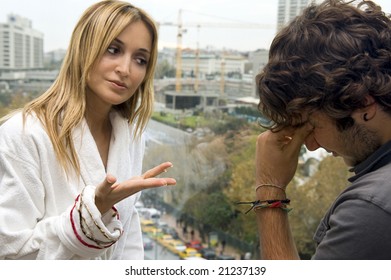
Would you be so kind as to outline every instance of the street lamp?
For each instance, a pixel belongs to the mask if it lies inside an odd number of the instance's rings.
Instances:
[[[152,219],[156,226],[155,227],[154,233],[155,239],[155,260],[159,259],[158,258],[158,244],[157,240],[158,236],[159,220],[159,218],[157,214],[156,216],[152,218]]]

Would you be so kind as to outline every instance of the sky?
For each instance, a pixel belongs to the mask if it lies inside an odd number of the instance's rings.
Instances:
[[[182,43],[183,47],[195,48],[199,47],[204,48],[209,47],[219,49],[234,49],[242,51],[252,51],[258,49],[268,49],[276,31],[278,0],[179,0],[130,0],[129,2],[145,10],[159,23],[170,23],[177,24],[179,10],[182,10],[182,21],[186,31],[183,35]],[[0,0],[0,23],[6,22],[8,14],[16,14],[31,20],[34,29],[44,33],[44,51],[46,52],[58,49],[66,49],[68,45],[72,31],[83,11],[98,0]],[[159,48],[168,47],[177,47],[177,27],[161,24],[159,30]],[[384,11],[391,12],[391,0],[377,0],[376,3],[382,6]],[[219,27],[203,26],[199,28],[190,26],[191,23],[199,23],[203,24],[212,23]],[[259,26],[256,28],[249,28],[255,25]]]

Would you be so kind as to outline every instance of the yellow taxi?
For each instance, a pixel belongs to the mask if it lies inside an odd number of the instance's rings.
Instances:
[[[147,220],[149,219],[143,220],[145,219],[141,220],[141,228],[143,232],[152,232],[155,227],[155,225],[152,220]]]
[[[195,258],[193,257],[200,258],[201,258],[201,255],[196,249],[192,248],[186,248],[186,249],[179,253],[179,257],[182,259]]]
[[[141,226],[142,232],[147,233],[152,237],[154,236],[152,235],[156,235],[160,233],[161,233],[162,230],[161,229],[156,227],[155,223],[151,220],[145,219],[147,220],[141,220]]]
[[[168,243],[174,240],[172,236],[170,235],[164,234],[160,236],[159,236],[157,240],[162,246],[167,247]]]
[[[178,254],[183,251],[187,248],[185,244],[181,240],[177,240],[175,239],[169,242],[168,241],[167,247],[169,250],[175,254]]]

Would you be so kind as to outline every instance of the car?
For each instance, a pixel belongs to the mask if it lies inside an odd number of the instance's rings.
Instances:
[[[216,259],[219,260],[235,260],[235,257],[228,255],[221,254],[217,256]]]
[[[202,242],[198,240],[193,240],[191,241],[186,243],[186,245],[188,248],[192,248],[197,250],[198,251],[202,249],[203,247]]]
[[[168,226],[167,222],[161,221],[160,220],[156,223],[156,227],[161,228],[162,230],[162,231],[168,227]]]
[[[185,244],[180,240],[175,240],[175,239],[169,242],[168,241],[167,247],[169,250],[175,254],[178,254],[183,251],[187,248]]]
[[[140,209],[144,208],[144,206],[143,202],[139,201],[138,200],[135,204],[136,209],[140,210]]]
[[[206,259],[202,257],[198,257],[194,256],[196,257],[187,257],[182,260],[206,260]]]
[[[152,239],[147,236],[148,235],[143,234],[142,238],[143,240],[144,251],[145,250],[152,250],[154,247],[154,243]]]
[[[216,254],[215,250],[211,248],[206,247],[201,249],[200,248],[199,252],[203,258],[210,260],[212,260],[216,259]]]
[[[145,219],[141,220],[141,226],[142,232],[151,234],[151,236],[159,234],[161,231],[161,229],[157,228],[156,229],[155,223],[151,220],[148,219],[144,220]]]
[[[174,240],[172,236],[170,235],[164,234],[160,236],[159,236],[157,240],[162,246],[167,247],[168,243]]]
[[[165,234],[169,234],[170,235],[175,239],[179,239],[179,235],[177,231],[174,228],[170,227],[165,227],[161,229],[163,230],[161,231]]]
[[[143,232],[149,232],[153,231],[153,230],[155,227],[155,225],[152,220],[146,219],[141,219],[141,228]]]
[[[192,248],[186,248],[186,249],[179,253],[179,257],[182,259],[186,259],[190,257],[201,257],[202,259],[201,255],[196,249]]]
[[[152,220],[156,220],[160,219],[161,215],[161,212],[158,210],[154,208],[143,208],[143,207],[138,209],[139,212],[141,217],[144,219]]]

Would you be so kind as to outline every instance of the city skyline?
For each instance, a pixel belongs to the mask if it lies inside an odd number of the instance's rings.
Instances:
[[[230,0],[199,0],[193,3],[182,0],[166,0],[163,5],[160,0],[132,0],[131,3],[147,11],[159,23],[168,22],[176,24],[178,20],[178,12],[182,9],[182,20],[187,31],[183,35],[182,46],[194,49],[198,46],[202,48],[211,47],[218,49],[235,49],[241,51],[253,51],[257,49],[268,49],[275,35],[277,26],[277,12],[278,0],[263,1],[253,0],[236,1]],[[32,20],[32,28],[44,33],[44,51],[48,52],[58,49],[66,49],[68,45],[73,28],[84,10],[92,4],[99,1],[93,0],[70,0],[66,1],[60,0],[40,0],[37,6],[38,1],[24,0],[14,0],[12,1],[2,1],[0,12],[0,22],[4,23],[7,19],[7,15],[12,13]],[[159,30],[159,48],[168,47],[177,47],[177,26],[162,25]],[[382,6],[385,12],[391,12],[391,1],[385,0],[379,0],[375,2]],[[186,23],[213,23],[220,27],[187,27]],[[262,28],[228,28],[227,25],[237,25],[237,27],[252,24],[262,25]]]
[[[216,48],[223,48],[245,50],[251,50],[267,47],[275,33],[276,25],[277,0],[273,4],[268,1],[246,0],[246,6],[239,2],[219,0],[199,0],[189,6],[189,2],[181,0],[168,0],[163,2],[158,0],[135,0],[129,2],[145,10],[158,22],[166,22],[177,23],[179,10],[182,9],[182,21],[195,23],[201,22],[222,23],[236,23],[241,24],[245,23],[268,24],[268,29],[222,28],[188,28],[182,39],[183,47],[196,48],[197,44],[202,47],[212,46]],[[33,28],[45,33],[44,48],[45,52],[67,47],[69,42],[72,31],[83,11],[92,4],[99,1],[93,0],[82,0],[57,1],[40,0],[38,6],[36,1],[24,0],[15,0],[2,3],[0,13],[0,22],[5,22],[8,14],[13,13],[32,20]],[[173,26],[161,26],[159,30],[159,48],[168,47],[177,47],[177,28]],[[247,10],[242,7],[251,7]]]

